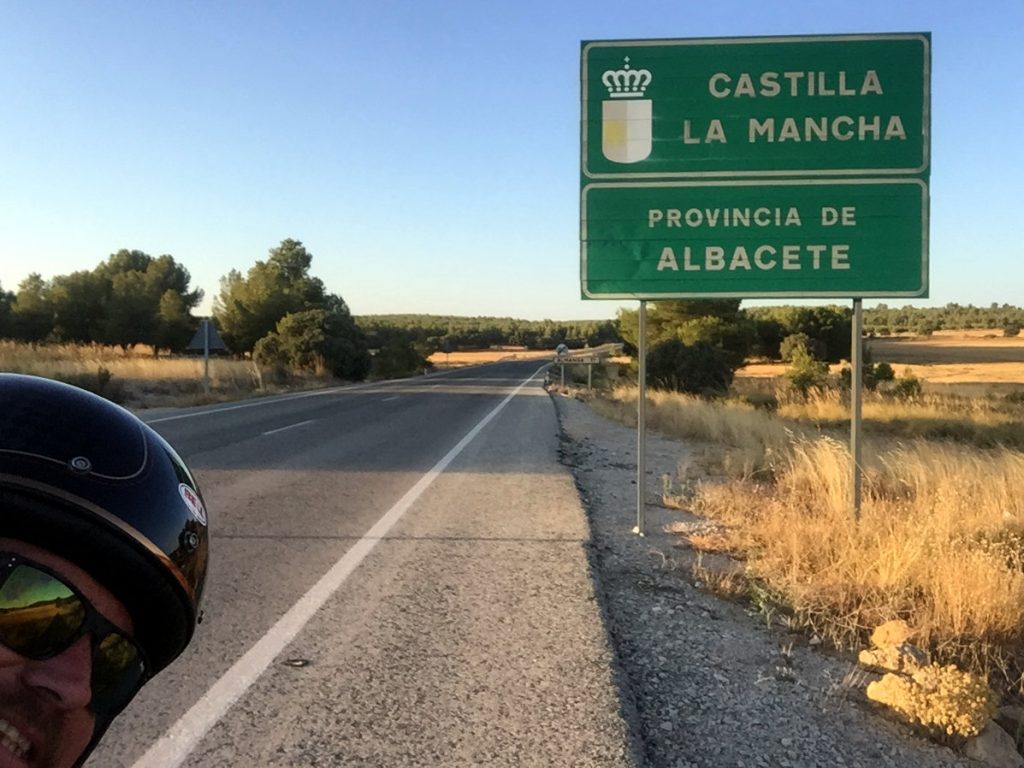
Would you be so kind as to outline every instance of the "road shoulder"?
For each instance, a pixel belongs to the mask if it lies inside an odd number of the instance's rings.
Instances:
[[[680,768],[731,766],[847,766],[854,768],[910,765],[931,768],[974,765],[951,751],[919,739],[908,730],[869,711],[861,702],[860,691],[848,683],[856,668],[851,659],[810,648],[804,638],[767,625],[764,617],[715,597],[696,586],[688,563],[692,555],[675,547],[676,540],[663,532],[664,525],[680,520],[683,514],[656,504],[664,473],[674,477],[691,446],[657,435],[649,435],[647,449],[648,474],[645,487],[648,536],[641,538],[630,533],[636,518],[636,429],[609,422],[572,397],[552,393],[560,423],[562,462],[571,467],[592,528],[593,566],[603,601],[611,641],[635,705],[647,765]]]

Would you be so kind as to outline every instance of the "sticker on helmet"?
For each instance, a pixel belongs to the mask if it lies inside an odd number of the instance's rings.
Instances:
[[[203,525],[207,525],[207,515],[202,501],[194,490],[186,484],[182,483],[179,486],[179,492],[183,500],[191,515]]]

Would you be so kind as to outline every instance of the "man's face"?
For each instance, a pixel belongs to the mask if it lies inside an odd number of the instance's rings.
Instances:
[[[76,762],[92,739],[95,721],[89,706],[91,699],[91,638],[85,634],[59,655],[42,661],[28,660],[0,644],[0,768],[67,768]],[[74,564],[37,547],[15,540],[0,538],[0,551],[16,553],[47,567],[58,574],[85,597],[109,621],[127,634],[131,633],[131,621],[126,609],[112,594]]]

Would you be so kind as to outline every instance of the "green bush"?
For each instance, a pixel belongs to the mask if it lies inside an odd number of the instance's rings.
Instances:
[[[895,372],[891,365],[883,362],[875,365],[872,370],[872,375],[876,382],[884,382],[893,381],[895,378]]]
[[[910,399],[918,397],[922,394],[922,386],[920,380],[908,373],[902,378],[896,381],[894,386],[888,390],[888,394],[899,399]]]
[[[827,382],[829,368],[827,363],[819,360],[803,346],[796,346],[792,352],[791,361],[791,366],[786,372],[786,377],[789,381],[792,388],[805,396],[811,389],[823,387]]]
[[[647,358],[647,376],[650,383],[657,388],[697,395],[710,395],[724,393],[731,385],[734,371],[724,353],[707,342],[699,341],[690,346],[675,338],[658,342],[652,346]]]
[[[397,335],[393,335],[386,341],[373,357],[371,371],[375,378],[385,379],[405,377],[421,373],[431,365],[426,358],[418,352],[413,343]]]
[[[277,324],[277,330],[259,339],[254,348],[253,356],[258,363],[272,367],[277,372],[290,369],[321,374],[325,372],[342,379],[358,381],[364,379],[369,371],[370,359],[364,336],[347,313],[317,309],[285,315]]]
[[[1015,337],[1019,335],[1021,331],[1021,327],[1019,323],[1009,323],[1003,326],[1003,337]]]

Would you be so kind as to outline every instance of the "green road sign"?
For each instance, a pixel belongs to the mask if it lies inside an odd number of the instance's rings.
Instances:
[[[583,189],[581,281],[583,298],[648,299],[719,297],[918,297],[927,296],[928,197],[926,184],[919,179],[751,180],[639,182],[631,184],[592,183]]]
[[[588,180],[660,178],[909,175],[927,174],[929,163],[930,37],[927,33],[884,35],[583,42],[582,51],[582,175]]]
[[[795,37],[583,42],[581,77],[581,282],[583,298],[634,299],[713,297],[926,297],[928,293],[928,181],[930,173],[930,37],[929,33]]]

